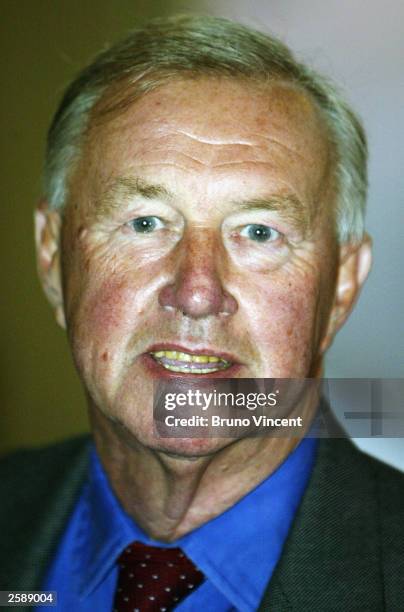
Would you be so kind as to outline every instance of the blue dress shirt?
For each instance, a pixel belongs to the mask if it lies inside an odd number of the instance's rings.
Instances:
[[[134,539],[149,545],[168,547],[180,547],[205,575],[206,579],[200,586],[176,607],[177,612],[192,612],[205,609],[217,612],[253,612],[257,610],[269,580],[279,559],[292,521],[308,481],[315,459],[316,439],[304,438],[278,469],[259,485],[225,512],[171,544],[162,543],[152,539],[125,513],[112,490],[94,447],[92,448],[88,478],[68,523],[43,585],[43,589],[57,591],[59,612],[111,612],[118,574],[116,558]]]

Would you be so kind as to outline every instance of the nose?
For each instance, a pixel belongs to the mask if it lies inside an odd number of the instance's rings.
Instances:
[[[224,288],[218,272],[219,261],[223,261],[224,255],[214,237],[208,230],[201,228],[193,232],[177,246],[176,252],[172,255],[175,259],[174,266],[176,273],[174,280],[160,290],[159,303],[166,310],[174,310],[179,311],[185,316],[196,319],[212,316],[223,315],[232,315],[238,310],[238,304],[234,297],[228,292]]]

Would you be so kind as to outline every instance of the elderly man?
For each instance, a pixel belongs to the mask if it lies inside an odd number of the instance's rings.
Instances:
[[[330,83],[297,61],[278,40],[219,18],[182,17],[155,21],[97,57],[68,88],[49,131],[44,196],[36,212],[38,266],[42,284],[60,325],[66,329],[76,367],[86,392],[93,436],[11,456],[2,462],[2,550],[1,589],[58,591],[58,609],[79,611],[178,610],[373,611],[404,609],[403,533],[403,476],[360,452],[347,440],[260,436],[218,437],[157,437],[153,424],[152,398],[154,380],[221,379],[321,378],[323,355],[350,312],[371,265],[370,242],[363,229],[366,182],[366,142],[359,121]],[[313,418],[317,405],[311,403],[308,415]]]

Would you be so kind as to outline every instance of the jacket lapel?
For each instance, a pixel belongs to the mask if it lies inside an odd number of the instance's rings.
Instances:
[[[376,483],[372,476],[369,460],[355,448],[351,442],[345,439],[324,439],[319,442],[318,456],[312,475],[285,546],[284,552],[271,580],[259,610],[263,612],[284,612],[288,611],[305,612],[359,611],[378,612],[384,609],[382,578],[381,574],[379,512],[377,504]]]

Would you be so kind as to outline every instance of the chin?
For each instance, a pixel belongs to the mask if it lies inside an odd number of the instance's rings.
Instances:
[[[106,430],[127,447],[139,450],[141,448],[178,458],[180,457],[189,459],[206,457],[216,453],[232,444],[237,439],[233,438],[204,437],[202,438],[193,437],[183,438],[178,437],[174,438],[157,436],[152,423],[147,423],[137,424],[125,422],[120,419],[105,418],[101,419],[104,423],[104,432],[106,424]]]
[[[232,444],[235,440],[231,438],[153,438],[152,442],[144,445],[153,450],[175,458],[193,459],[207,457],[218,452]]]

